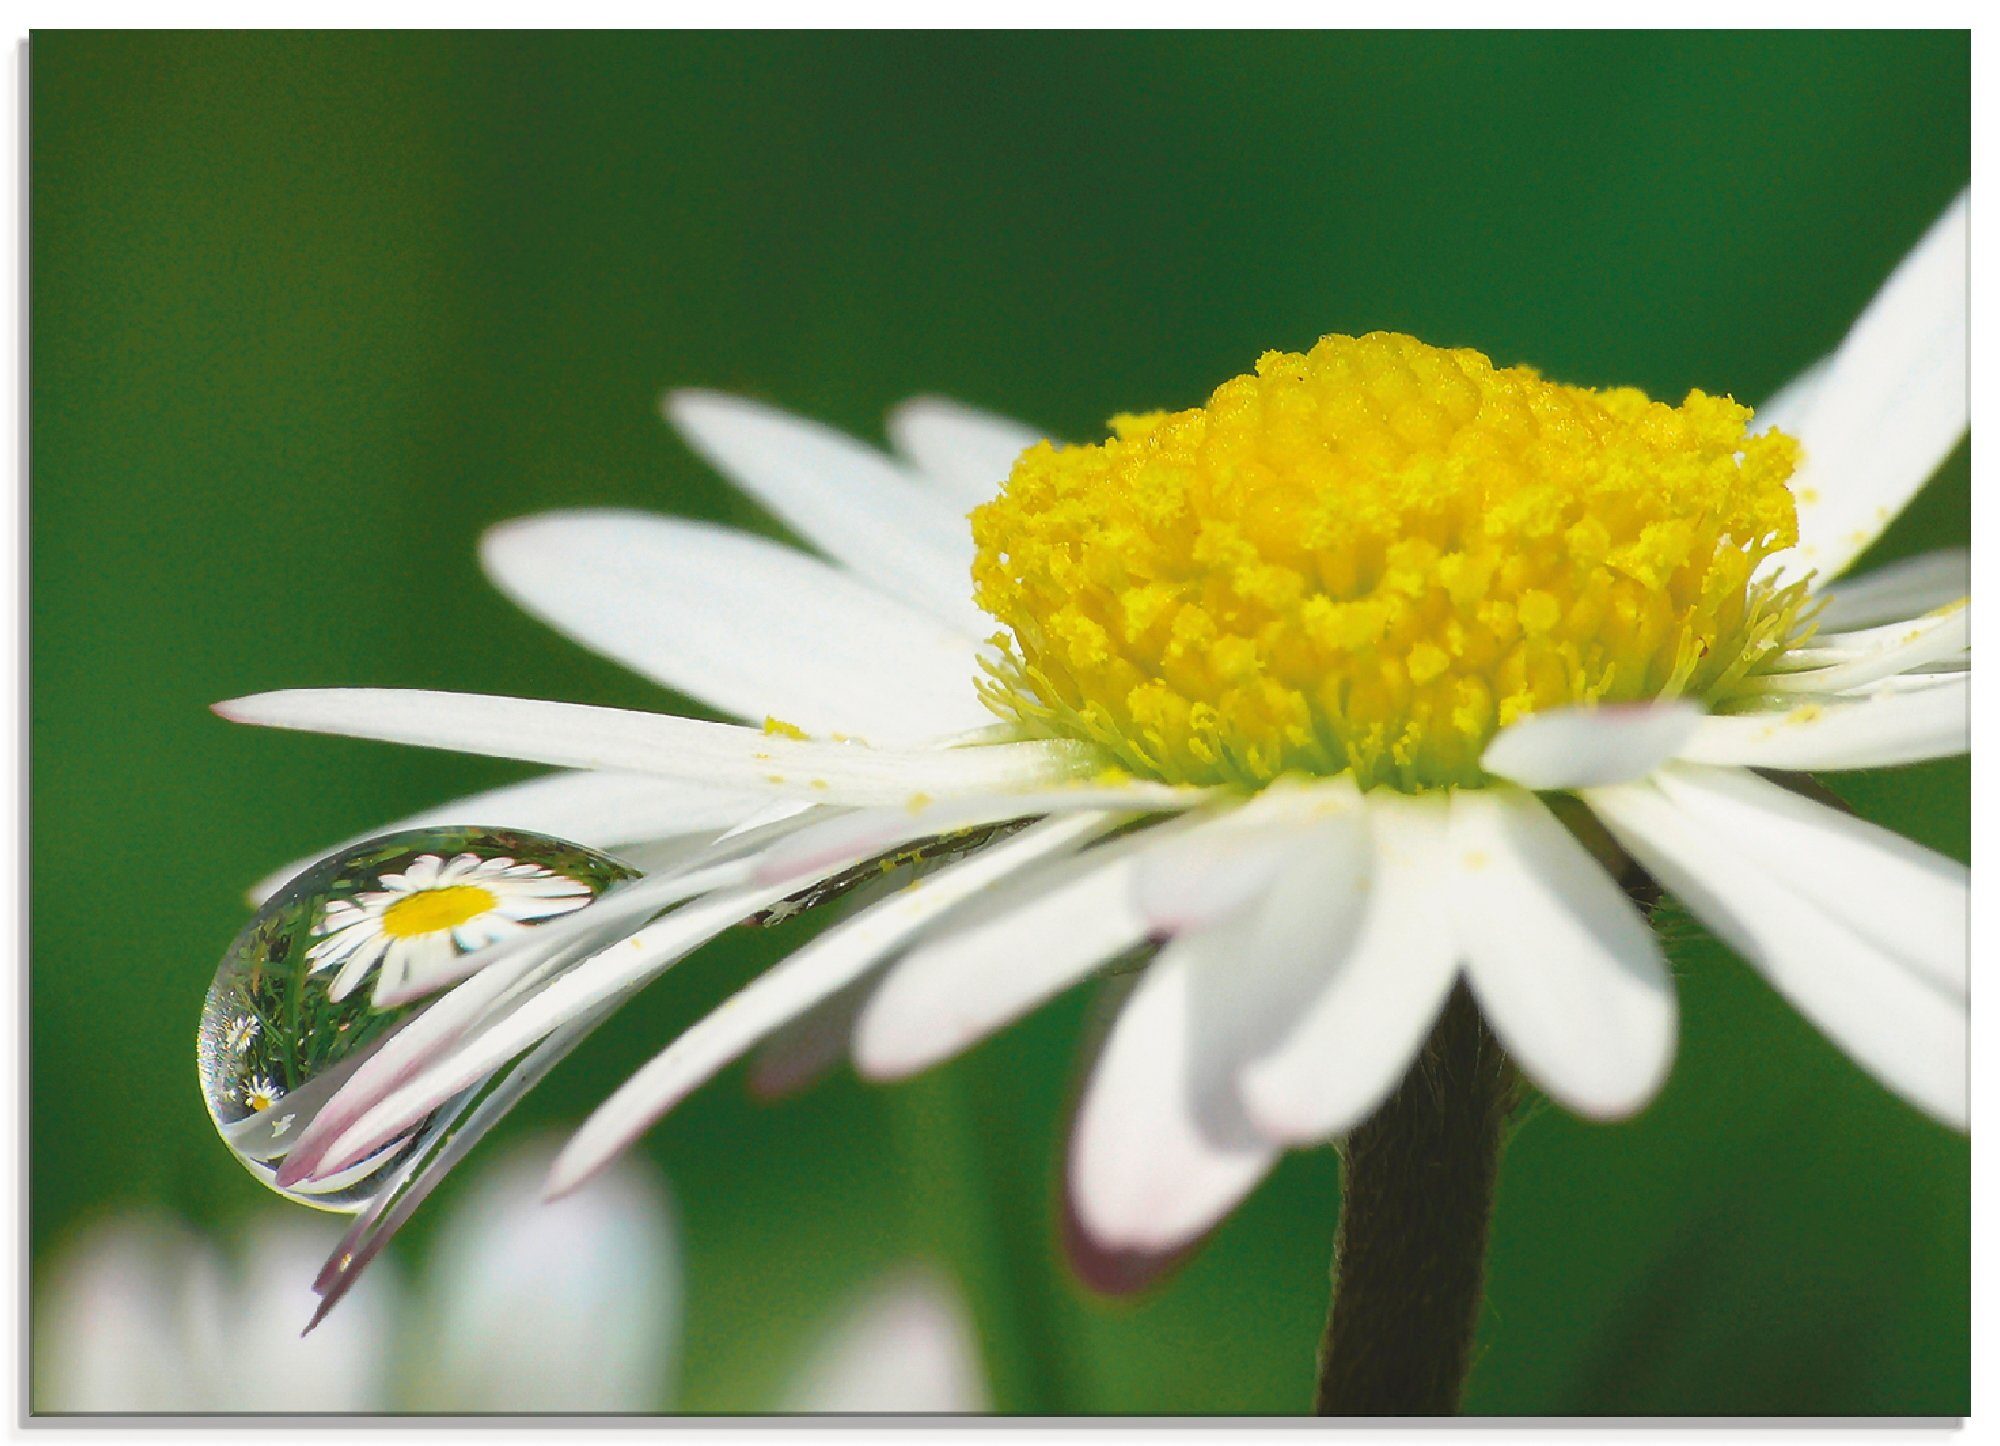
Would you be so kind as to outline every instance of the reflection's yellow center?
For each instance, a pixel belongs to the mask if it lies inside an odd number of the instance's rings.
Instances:
[[[411,893],[388,906],[382,917],[382,930],[392,937],[403,938],[440,932],[457,927],[493,909],[497,903],[495,896],[485,888],[469,885],[454,885]]]
[[[1479,783],[1478,757],[1500,726],[1556,704],[1724,694],[1793,632],[1800,595],[1752,581],[1760,558],[1795,541],[1794,441],[1776,432],[1746,437],[1750,409],[1695,390],[1676,408],[1629,389],[1595,391],[1549,383],[1527,367],[1497,368],[1483,355],[1380,334],[1324,337],[1308,354],[1270,353],[1195,410],[1116,418],[1106,443],[1062,449],[1041,443],[1018,459],[1001,496],[974,512],[977,600],[1013,634],[985,689],[995,711],[1044,733],[1092,738],[1137,772],[1170,780],[1258,785],[1286,772],[1354,773],[1361,784],[1415,788]]]

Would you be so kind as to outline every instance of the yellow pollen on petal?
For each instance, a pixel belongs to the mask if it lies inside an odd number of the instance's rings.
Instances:
[[[1750,409],[1697,390],[1673,407],[1628,388],[1595,391],[1551,382],[1527,367],[1497,367],[1479,353],[1381,333],[1325,337],[1305,354],[1270,352],[1194,410],[1114,417],[1106,442],[1063,449],[1041,442],[1018,458],[1000,496],[973,512],[976,600],[1009,630],[982,686],[989,707],[1035,734],[1089,739],[1140,777],[1258,787],[1285,773],[1352,774],[1360,784],[1413,790],[1483,783],[1477,760],[1499,727],[1552,706],[1687,696],[1715,704],[1800,633],[1803,590],[1758,579],[1758,562],[1796,541],[1793,439],[1774,431],[1749,435]]]
[[[488,889],[474,885],[453,885],[441,888],[421,890],[406,895],[387,907],[382,916],[382,931],[394,938],[406,938],[446,931],[464,924],[497,907],[498,900]]]

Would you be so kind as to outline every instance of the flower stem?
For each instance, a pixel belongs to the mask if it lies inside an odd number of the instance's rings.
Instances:
[[[1333,1299],[1321,1347],[1315,1409],[1322,1416],[1419,1416],[1455,1414],[1460,1405],[1483,1295],[1486,1250],[1505,1121],[1515,1098],[1515,1075],[1462,982],[1454,989],[1419,1059],[1387,1103],[1349,1136],[1344,1152],[1343,1196],[1335,1246]]]

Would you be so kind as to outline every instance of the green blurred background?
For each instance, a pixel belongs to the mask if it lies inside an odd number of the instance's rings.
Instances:
[[[214,963],[244,916],[243,886],[299,851],[523,771],[483,760],[228,727],[205,711],[212,700],[287,684],[420,685],[656,707],[671,700],[514,613],[479,577],[473,544],[490,522],[565,504],[636,504],[778,530],[686,453],[655,414],[661,389],[683,382],[746,390],[875,438],[889,404],[939,390],[1081,437],[1116,410],[1190,404],[1268,347],[1302,348],[1321,332],[1401,329],[1581,381],[1761,397],[1827,347],[1969,173],[1969,43],[1963,34],[1499,36],[235,36],[38,34],[32,39],[32,1244],[39,1261],[106,1208],[155,1201],[222,1232],[269,1201],[215,1140],[194,1086],[193,1025]],[[1968,1147],[1867,1080],[1722,950],[1676,929],[1685,1025],[1676,1073],[1652,1109],[1617,1128],[1535,1111],[1507,1157],[1471,1411],[1501,1413],[1962,1413],[1969,1407]],[[753,1104],[734,1075],[702,1092],[649,1138],[681,1201],[689,1245],[685,1410],[742,1409],[832,1300],[896,1257],[929,1253],[967,1283],[1003,1408],[1049,1412],[1297,1412],[1307,1407],[1339,1181],[1331,1152],[1293,1156],[1178,1278],[1138,1301],[1101,1303],[1070,1282],[1053,1225],[1060,1120],[1089,1000],[1078,993],[937,1074],[891,1089],[840,1078],[782,1106]],[[795,936],[731,938],[649,990],[522,1107],[503,1134],[570,1120]],[[1964,857],[1968,776],[1963,761],[1833,781],[1863,813]],[[1879,554],[1965,540],[1969,490],[1963,449]],[[426,1219],[397,1248],[423,1256]]]

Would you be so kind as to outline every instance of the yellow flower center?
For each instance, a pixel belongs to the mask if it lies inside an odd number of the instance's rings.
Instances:
[[[1803,591],[1754,580],[1758,561],[1797,538],[1790,477],[1797,444],[1779,432],[1747,437],[1750,409],[1695,390],[1676,408],[1627,388],[1597,391],[1551,383],[1527,367],[1497,368],[1483,355],[1378,333],[1324,338],[1306,354],[1270,352],[1194,410],[1115,418],[1105,443],[1064,449],[1041,443],[1018,459],[1000,496],[973,513],[977,601],[1012,632],[983,686],[990,707],[1039,734],[1090,738],[1138,773],[1174,781],[1259,786],[1286,772],[1353,773],[1361,786],[1446,787],[1482,783],[1478,760],[1495,732],[1522,716],[1559,705],[1688,696],[1720,702],[1797,633]]]
[[[410,893],[387,907],[382,916],[382,930],[392,937],[405,938],[445,931],[459,926],[493,909],[498,901],[488,889],[472,885],[454,885]]]

